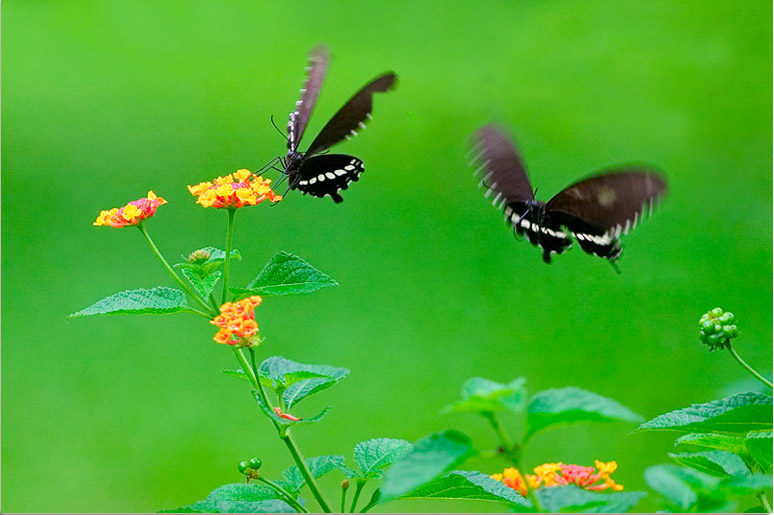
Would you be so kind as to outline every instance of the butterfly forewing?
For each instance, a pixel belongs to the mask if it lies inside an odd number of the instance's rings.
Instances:
[[[344,200],[337,192],[347,189],[350,183],[359,179],[360,175],[364,170],[363,161],[354,156],[337,154],[326,154],[308,158],[303,161],[295,183],[291,187],[314,196],[322,198],[328,194],[337,204]]]
[[[527,202],[534,199],[533,192],[522,161],[515,148],[502,130],[492,125],[487,125],[476,132],[474,136],[477,159],[481,164],[482,185],[494,191],[496,199],[498,194],[508,202]]]
[[[329,60],[329,53],[326,46],[322,45],[313,49],[310,53],[309,59],[308,74],[301,92],[301,96],[296,105],[296,110],[291,113],[288,125],[288,137],[287,146],[289,151],[296,151],[318,97],[327,68]]]
[[[397,83],[397,76],[393,72],[380,76],[367,84],[349,100],[344,105],[329,121],[311,144],[306,152],[309,156],[322,152],[343,140],[356,135],[357,131],[365,127],[365,123],[370,119],[373,106],[373,93],[388,92]]]
[[[605,172],[575,183],[554,196],[546,205],[547,211],[553,217],[559,218],[574,234],[573,221],[580,220],[604,233],[608,232],[616,236],[633,228],[641,216],[643,209],[650,210],[653,202],[666,193],[667,187],[665,180],[650,170],[633,168],[623,168]]]

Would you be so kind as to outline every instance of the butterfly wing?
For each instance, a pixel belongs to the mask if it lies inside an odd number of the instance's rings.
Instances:
[[[289,115],[287,148],[291,152],[295,152],[300,141],[317,100],[327,69],[329,61],[329,52],[325,46],[321,45],[311,51],[309,57],[309,64],[307,68],[307,77],[301,92],[301,97],[296,103],[296,109]]]
[[[304,194],[308,194],[321,198],[328,195],[337,203],[341,203],[343,199],[338,192],[347,189],[350,183],[358,180],[364,169],[363,161],[354,156],[338,154],[324,154],[326,155],[314,156],[303,160],[298,173],[290,189],[299,189]]]
[[[613,261],[620,255],[619,235],[627,233],[634,228],[646,207],[650,215],[653,203],[667,192],[667,183],[661,176],[650,170],[642,168],[621,168],[604,172],[573,184],[556,195],[546,205],[547,216],[552,220],[567,227],[585,251]]]
[[[373,106],[373,94],[391,90],[397,82],[397,75],[393,73],[388,73],[378,77],[364,86],[351,98],[345,104],[329,121],[311,144],[305,154],[309,156],[322,152],[343,140],[348,139],[356,135],[357,131],[365,127],[365,123],[370,119]]]

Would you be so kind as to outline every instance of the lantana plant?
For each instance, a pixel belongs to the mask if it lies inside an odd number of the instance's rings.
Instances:
[[[445,407],[441,413],[471,413],[492,429],[498,448],[478,450],[466,434],[447,428],[412,443],[398,438],[374,438],[354,445],[352,466],[343,455],[328,455],[305,458],[291,433],[296,427],[318,424],[330,408],[310,417],[297,409],[300,402],[339,383],[350,373],[346,368],[297,362],[277,355],[258,360],[258,349],[272,340],[261,332],[256,310],[273,296],[311,293],[339,283],[299,257],[284,251],[277,252],[254,279],[242,287],[230,284],[231,262],[242,258],[240,252],[232,248],[235,215],[242,208],[283,199],[271,189],[269,180],[241,170],[188,188],[202,207],[226,210],[225,248],[205,247],[193,251],[181,262],[170,266],[150,236],[146,226],[165,200],[153,193],[119,208],[103,211],[93,225],[117,228],[136,226],[180,289],[163,286],[125,291],[109,296],[70,316],[193,313],[205,319],[203,334],[232,351],[239,367],[224,372],[249,384],[251,400],[288,450],[291,464],[278,478],[266,477],[261,470],[263,463],[259,456],[246,457],[234,466],[235,482],[217,487],[205,499],[168,511],[223,513],[365,512],[396,499],[450,499],[494,502],[511,512],[623,512],[634,508],[646,493],[628,490],[612,478],[620,463],[606,457],[589,463],[546,462],[525,469],[525,452],[533,437],[549,429],[576,424],[612,422],[643,422],[641,416],[610,398],[578,388],[565,387],[528,394],[524,377],[505,383],[474,377],[464,383],[461,398]],[[664,465],[647,469],[646,478],[651,487],[663,496],[665,508],[691,510],[733,508],[736,497],[756,495],[765,508],[769,505],[764,490],[771,487],[771,395],[747,393],[665,414],[639,426],[639,430],[676,430],[686,433],[676,444],[706,447],[711,451],[670,455],[682,466]],[[737,333],[733,316],[713,309],[701,323],[703,342],[731,350],[730,341]],[[342,480],[335,505],[317,482],[322,475],[338,473]],[[459,468],[476,454],[492,461],[484,472]],[[505,418],[519,430],[510,435],[504,423]],[[314,499],[314,505],[301,494],[306,490]]]

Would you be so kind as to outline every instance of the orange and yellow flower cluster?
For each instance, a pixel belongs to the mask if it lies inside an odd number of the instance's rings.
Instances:
[[[137,225],[144,220],[154,215],[158,206],[168,203],[165,199],[156,196],[153,191],[149,191],[148,196],[131,202],[120,208],[115,208],[108,210],[103,210],[92,225],[99,226],[109,226],[117,228],[123,227],[129,225]]]
[[[276,194],[269,186],[271,181],[260,176],[255,176],[248,170],[242,169],[232,174],[217,178],[210,182],[203,182],[196,185],[187,187],[191,194],[198,197],[197,203],[205,207],[224,208],[235,208],[256,205],[267,199],[273,202],[281,200],[282,196]]]
[[[262,301],[261,296],[252,296],[233,303],[227,302],[220,307],[220,315],[211,321],[211,323],[221,328],[214,337],[215,341],[223,344],[234,345],[246,343],[250,345],[250,339],[256,335],[258,331],[258,326],[254,316],[254,310]],[[245,343],[243,339],[249,340]]]
[[[616,469],[617,465],[615,461],[605,463],[595,459],[596,468],[576,465],[566,465],[562,463],[547,463],[534,468],[535,475],[526,474],[526,484],[520,472],[515,468],[508,468],[501,474],[495,474],[489,477],[502,482],[525,496],[528,487],[534,489],[541,486],[552,487],[572,484],[584,489],[597,491],[609,488],[615,491],[623,490],[623,485],[616,484],[610,476]]]

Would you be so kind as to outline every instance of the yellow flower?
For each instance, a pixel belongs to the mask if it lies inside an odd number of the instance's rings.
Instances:
[[[103,210],[92,225],[98,226],[109,226],[118,228],[130,225],[137,225],[144,220],[154,215],[158,206],[168,203],[165,199],[156,196],[153,191],[149,191],[147,196],[131,202],[120,208],[115,208],[108,210]]]
[[[261,296],[252,296],[233,303],[227,302],[220,307],[220,315],[213,319],[210,323],[221,328],[213,338],[216,342],[230,345],[253,346],[258,344],[253,337],[258,333],[258,325],[254,318],[254,310],[262,301]]]
[[[527,495],[527,486],[519,470],[515,468],[506,468],[503,473],[494,474],[489,477],[503,483],[507,486],[517,491],[520,495],[525,496]]]
[[[204,207],[225,208],[237,208],[245,206],[256,205],[267,199],[273,202],[281,201],[282,197],[274,193],[269,185],[271,181],[254,175],[249,170],[241,169],[234,173],[215,178],[212,182],[203,182],[193,186],[189,185],[188,189],[191,194],[198,197],[197,202]]]

